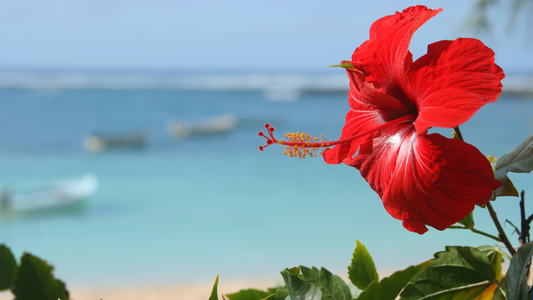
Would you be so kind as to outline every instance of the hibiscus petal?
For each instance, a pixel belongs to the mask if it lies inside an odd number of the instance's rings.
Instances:
[[[376,127],[380,125],[379,116],[375,111],[371,110],[355,112],[351,109],[346,116],[346,124],[343,128],[341,138],[342,139],[356,135],[361,132],[363,128],[368,128],[368,126]],[[329,164],[338,164],[348,157],[353,157],[357,152],[361,145],[371,139],[372,135],[368,135],[354,140],[353,141],[337,145],[331,149],[326,149],[323,154],[325,162]]]
[[[396,99],[376,89],[374,85],[365,81],[365,77],[358,69],[346,69],[350,80],[349,102],[351,110],[347,113],[345,124],[342,131],[341,140],[370,130],[385,123],[413,113],[412,109]],[[342,162],[347,158],[349,159],[355,155],[362,144],[367,143],[367,147],[372,147],[371,140],[374,135],[370,134],[368,135],[343,144],[340,144],[331,149],[325,150],[324,155],[325,163],[334,164],[338,164]]]
[[[390,185],[392,175],[396,169],[398,153],[402,146],[409,140],[414,133],[414,129],[413,125],[399,124],[390,127],[380,133],[381,135],[373,137],[373,139],[365,145],[373,145],[370,147],[362,148],[359,154],[352,159],[346,158],[343,162],[348,165],[356,168],[360,170],[361,174],[367,181],[372,188],[382,197]]]
[[[428,20],[441,11],[442,9],[435,10],[429,9],[425,6],[418,5],[406,9],[393,15],[386,16],[373,23],[370,30],[370,38],[359,47],[355,51],[352,56],[352,62],[355,67],[361,70],[368,76],[367,80],[378,84],[386,89],[390,86],[397,86],[401,77],[405,75],[405,70],[411,65],[412,59],[408,49],[412,36],[416,30]]]
[[[387,211],[395,218],[403,221],[404,228],[421,234],[428,230],[423,226],[426,224],[442,230],[461,220],[473,210],[476,204],[485,205],[494,190],[502,184],[495,179],[490,163],[477,148],[457,139],[448,139],[438,134],[420,136],[413,133],[405,139],[398,152],[390,154],[397,157],[397,162],[388,186],[382,197],[383,203]],[[372,164],[374,168],[379,168],[382,157],[375,157]]]
[[[402,124],[373,140],[373,153],[361,154],[346,163],[359,169],[362,175],[381,198],[386,209],[394,218],[402,220],[405,229],[422,234],[427,231],[426,224],[442,230],[459,221],[472,211],[476,204],[485,204],[493,192],[501,183],[495,179],[490,163],[475,147],[457,139],[448,139],[438,134],[424,135],[417,135],[412,125]]]
[[[429,45],[427,54],[418,59],[411,67],[408,73],[408,83],[405,89],[410,99],[415,99],[419,110],[419,115],[415,123],[416,131],[423,134],[429,127],[436,127],[453,128],[465,122],[482,106],[497,99],[501,91],[502,86],[500,82],[505,76],[501,68],[494,63],[494,52],[479,40],[467,38],[462,38],[451,41],[442,41]]]
[[[388,122],[410,114],[415,114],[417,110],[410,102],[407,103],[403,102],[396,98],[383,92],[375,86],[375,84],[368,82],[363,72],[357,69],[346,69],[350,80],[349,104],[351,109],[356,112],[370,110],[374,111],[380,115],[381,123]]]

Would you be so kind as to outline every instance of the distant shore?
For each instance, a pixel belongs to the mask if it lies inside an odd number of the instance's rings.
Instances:
[[[346,92],[349,88],[349,80],[344,71],[340,72],[322,72],[221,72],[208,73],[152,72],[101,72],[93,71],[89,72],[75,71],[0,71],[0,89],[62,90],[67,89],[139,90],[188,90],[211,91],[262,91],[268,94],[280,95],[307,92]],[[533,72],[527,73],[509,73],[503,81],[503,94],[533,96]]]

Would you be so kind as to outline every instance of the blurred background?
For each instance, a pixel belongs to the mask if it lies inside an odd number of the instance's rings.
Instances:
[[[242,1],[238,0],[218,1],[125,1],[119,0],[65,1],[4,0],[0,2],[0,178],[1,189],[0,242],[9,245],[18,258],[25,250],[54,264],[56,276],[70,285],[147,284],[214,279],[218,273],[223,278],[278,277],[280,270],[297,265],[323,266],[343,277],[358,238],[369,249],[379,269],[386,273],[421,262],[446,245],[473,245],[493,244],[492,240],[466,232],[431,230],[422,236],[406,231],[401,224],[386,213],[379,198],[355,169],[342,165],[326,165],[321,158],[291,159],[281,154],[283,148],[269,147],[262,153],[257,150],[265,141],[256,135],[267,121],[276,126],[278,135],[301,130],[333,140],[339,138],[347,110],[348,80],[343,69],[327,67],[348,58],[367,37],[373,21],[417,3],[444,10],[416,31],[410,48],[415,58],[424,54],[430,42],[461,37],[478,37],[496,52],[496,62],[505,70],[504,91],[498,101],[482,108],[462,129],[465,139],[486,154],[501,156],[527,138],[533,131],[533,53],[531,41],[531,1],[367,1]],[[519,223],[518,198],[500,198],[494,205],[501,219]],[[475,214],[479,229],[496,234],[487,211],[477,208]],[[519,190],[526,189],[526,207],[530,208],[531,178],[527,175],[511,176]],[[437,131],[449,137],[451,129]],[[517,244],[517,235],[510,238]]]

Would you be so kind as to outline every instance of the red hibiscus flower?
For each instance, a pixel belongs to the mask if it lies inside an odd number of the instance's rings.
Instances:
[[[344,163],[358,169],[370,185],[380,196],[387,211],[395,218],[401,220],[406,229],[421,234],[427,231],[426,224],[442,230],[461,220],[473,210],[476,204],[482,205],[486,203],[494,190],[502,184],[494,178],[490,163],[478,149],[458,139],[449,139],[437,134],[427,134],[430,127],[454,128],[465,122],[482,106],[497,99],[501,91],[503,72],[494,62],[494,52],[477,39],[461,38],[452,41],[440,41],[429,45],[427,54],[413,62],[412,55],[408,49],[412,35],[423,24],[443,9],[433,10],[420,5],[380,19],[373,24],[370,30],[370,38],[354,51],[351,61],[343,61],[341,65],[346,68],[350,81],[349,102],[350,106],[340,140],[332,142],[318,141],[305,134],[287,135],[287,141],[275,139],[273,135],[274,128],[267,124],[268,133],[267,146],[274,143],[285,144],[290,153],[303,156],[321,147],[335,146],[323,152],[325,162],[332,164]]]

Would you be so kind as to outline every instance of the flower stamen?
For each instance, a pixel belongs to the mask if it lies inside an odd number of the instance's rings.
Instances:
[[[304,132],[299,132],[295,133],[288,133],[284,135],[287,140],[282,139],[280,143],[286,145],[285,150],[282,154],[289,154],[290,157],[298,156],[300,158],[304,158],[308,155],[311,157],[317,157],[316,153],[318,149],[323,147],[327,147],[327,143],[325,138],[321,134],[320,138],[313,137],[308,134]],[[323,150],[318,153],[322,154],[324,150]]]
[[[280,144],[286,146],[283,154],[287,154],[291,157],[295,157],[304,158],[308,155],[312,157],[316,157],[316,151],[320,148],[327,148],[335,145],[349,142],[374,132],[380,131],[392,125],[403,123],[413,123],[417,117],[413,115],[408,115],[380,125],[368,131],[346,138],[335,141],[327,141],[321,134],[320,138],[313,137],[304,132],[288,133],[284,135],[286,139],[278,140],[274,137],[275,128],[268,123],[264,126],[266,127],[269,137],[262,130],[258,135],[267,139],[266,145],[258,147],[261,152],[267,147],[273,144]],[[327,149],[324,149],[318,153],[321,154]]]

